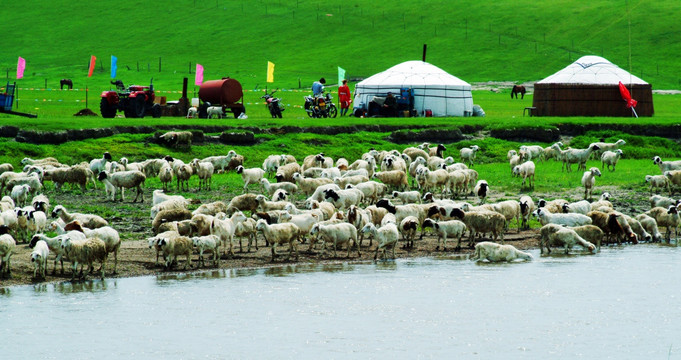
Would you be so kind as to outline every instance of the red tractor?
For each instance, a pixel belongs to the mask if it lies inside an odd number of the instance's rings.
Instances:
[[[101,95],[100,110],[103,118],[114,118],[118,111],[123,111],[126,118],[142,118],[146,115],[150,115],[155,118],[161,117],[161,109],[160,105],[154,103],[155,96],[152,81],[149,86],[130,85],[126,90],[121,80],[116,81],[111,83],[117,85],[117,90],[103,91]]]

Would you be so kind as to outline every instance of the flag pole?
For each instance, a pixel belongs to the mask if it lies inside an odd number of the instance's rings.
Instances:
[[[633,114],[634,114],[637,119],[638,117],[638,116],[633,106],[631,107]]]

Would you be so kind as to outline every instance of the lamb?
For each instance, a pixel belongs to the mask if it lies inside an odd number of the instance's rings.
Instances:
[[[123,171],[110,174],[106,171],[99,172],[98,180],[102,181],[105,185],[107,194],[111,193],[111,201],[115,201],[116,188],[120,188],[121,196],[121,201],[124,201],[124,189],[126,188],[130,189],[134,187],[137,191],[136,196],[133,202],[137,201],[138,197],[141,197],[141,202],[144,202],[144,199],[142,187],[146,181],[146,177],[141,171]]]
[[[28,199],[28,195],[31,190],[31,188],[28,184],[24,184],[22,185],[17,185],[12,188],[11,191],[10,195],[13,200],[20,206],[24,205]]]
[[[551,252],[550,245],[561,246],[565,248],[565,254],[568,254],[570,249],[576,244],[578,244],[584,248],[592,252],[595,252],[596,248],[593,244],[585,240],[572,229],[559,226],[554,224],[544,225],[540,231],[542,235],[540,243],[540,251],[543,255],[543,249],[545,246],[549,254]],[[549,229],[552,231],[544,231]]]
[[[197,209],[192,212],[192,215],[203,214],[211,215],[213,216],[219,212],[225,212],[226,214],[227,208],[227,204],[221,201],[216,201],[214,202],[200,205]]]
[[[535,204],[531,197],[527,196],[528,195],[524,195],[520,197],[519,203],[522,222],[521,226],[524,229],[529,229],[529,225],[528,223],[530,216],[535,210]]]
[[[198,112],[197,107],[193,106],[188,108],[188,112],[187,113],[186,118],[197,118],[198,116]]]
[[[191,217],[191,226],[194,231],[192,232],[197,236],[203,236],[211,234],[211,226],[215,216],[204,214],[196,214]]]
[[[304,171],[309,168],[316,167],[323,167],[322,165],[324,162],[325,158],[324,153],[318,153],[320,154],[315,154],[306,156],[303,160],[303,163],[300,170]]]
[[[337,257],[337,249],[339,245],[346,244],[347,248],[347,253],[346,258],[350,256],[351,249],[355,244],[357,247],[358,256],[361,256],[360,248],[358,244],[357,229],[352,224],[346,223],[330,224],[326,225],[317,223],[310,229],[309,234],[313,236],[317,235],[322,241],[322,249],[325,250],[325,245],[326,241],[332,242],[334,250],[334,257]]]
[[[275,177],[278,182],[295,182],[293,178],[295,173],[302,173],[301,166],[294,162],[295,163],[289,163],[278,168]]]
[[[159,139],[175,147],[182,145],[190,148],[193,136],[192,132],[188,131],[171,131],[163,134],[159,137]]]
[[[401,190],[405,190],[408,186],[407,174],[403,171],[397,170],[393,170],[391,171],[387,171],[375,172],[372,177],[372,178],[380,180],[383,183],[387,185]]]
[[[158,230],[161,224],[167,222],[187,220],[192,218],[192,214],[189,210],[182,208],[173,208],[175,209],[165,210],[159,211],[152,222],[152,230],[154,233],[158,233]],[[94,228],[89,226],[88,226],[81,222],[84,226],[90,228]]]
[[[206,189],[210,190],[212,181],[212,176],[214,172],[214,166],[209,162],[200,162],[199,159],[195,159],[189,164],[192,168],[193,173],[195,173],[199,179],[199,190],[205,187]]]
[[[542,157],[546,160],[553,158],[553,159],[560,160],[560,156],[562,152],[561,148],[564,144],[561,142],[557,142],[548,147],[544,148]]]
[[[16,246],[16,242],[13,237],[9,233],[10,228],[6,225],[0,225],[0,276],[4,276],[11,277],[11,257],[15,250]]]
[[[446,246],[447,238],[458,238],[457,244],[454,251],[458,251],[461,249],[460,242],[467,228],[463,222],[459,220],[435,221],[431,219],[426,219],[423,223],[422,227],[432,227],[438,235],[436,250],[439,250],[441,238],[443,241],[443,250],[446,251]]]
[[[485,201],[489,192],[489,186],[486,180],[479,180],[476,184],[476,185],[473,191],[476,196],[479,200],[480,204],[483,204]]]
[[[542,156],[544,152],[544,148],[538,145],[522,145],[519,149],[520,151],[525,153],[528,161],[532,159],[539,159],[543,162]]]
[[[515,260],[524,260],[529,261],[533,260],[532,255],[526,252],[521,251],[510,245],[503,245],[491,242],[481,242],[476,244],[474,254],[470,259],[481,261],[486,259],[491,262],[511,262]]]
[[[595,245],[598,251],[600,249],[602,240],[604,236],[604,232],[598,227],[594,225],[584,225],[576,227],[571,227],[571,229],[575,231],[578,235],[587,241]]]
[[[383,207],[378,207],[374,205],[373,205],[366,207],[365,211],[369,212],[371,219],[372,223],[376,225],[380,225],[381,224],[384,217],[389,213],[387,209]]]
[[[591,167],[589,171],[584,172],[581,182],[585,189],[585,199],[591,198],[594,185],[595,185],[595,176],[601,176],[600,170],[595,167]]]
[[[248,252],[250,252],[251,246],[254,241],[255,243],[256,251],[258,250],[257,237],[257,233],[255,228],[256,222],[253,218],[248,218],[245,220],[237,224],[236,229],[234,235],[238,237],[239,240],[240,252],[244,253],[243,252],[242,238],[245,236],[247,237]]]
[[[670,242],[671,232],[674,231],[675,238],[678,246],[678,228],[681,223],[681,220],[679,216],[678,211],[676,206],[670,206],[666,209],[661,207],[656,207],[652,209],[645,213],[647,215],[651,217],[656,220],[658,227],[666,227],[665,237],[668,243]]]
[[[463,170],[455,170],[449,173],[446,188],[451,195],[452,193],[452,197],[458,197],[460,194],[465,192],[466,190],[468,179],[466,172]]]
[[[440,169],[432,171],[428,169],[424,169],[420,175],[424,180],[424,191],[434,191],[439,187],[441,194],[443,190],[449,179],[449,174],[445,169]]]
[[[87,238],[96,237],[105,242],[107,257],[109,253],[114,253],[114,267],[113,274],[117,274],[117,257],[121,242],[119,233],[110,226],[106,226],[95,229],[84,228],[77,220],[67,224],[63,229],[68,232],[73,230],[82,232]]]
[[[478,145],[473,145],[469,148],[465,148],[460,149],[460,155],[461,161],[465,163],[467,160],[468,162],[468,166],[471,167],[473,166],[473,162],[476,156],[476,154],[479,149]]]
[[[421,196],[420,192],[416,191],[408,191],[404,192],[395,191],[394,190],[392,194],[393,198],[400,199],[403,204],[416,203],[421,203]]]
[[[593,210],[597,210],[601,208],[608,207],[606,208],[614,209],[613,205],[612,204],[609,200],[611,196],[609,192],[603,192],[600,197],[598,201],[591,203],[591,209]]]
[[[42,185],[40,177],[37,173],[32,173],[25,176],[16,177],[7,181],[6,185],[7,189],[12,189],[18,185],[30,185],[30,193],[34,194],[42,189]],[[11,173],[5,173],[8,174],[13,174]]]
[[[670,195],[671,195],[671,190],[669,182],[669,179],[664,175],[646,175],[645,177],[645,181],[650,184],[650,190],[651,196],[653,193],[653,188],[664,188],[666,187]]]
[[[32,246],[33,250],[31,254],[31,260],[34,264],[34,272],[33,276],[35,279],[38,271],[43,279],[47,278],[46,277],[47,260],[49,253],[49,248],[46,242],[42,240],[36,242],[34,246]]]
[[[363,169],[357,169],[353,170],[348,170],[342,173],[341,178],[351,177],[356,176],[363,176],[367,178],[370,178],[373,173],[373,171],[371,172],[371,176],[370,174],[367,170]]]
[[[174,238],[180,236],[177,232],[173,231],[167,231],[160,233],[153,237],[147,239],[149,248],[156,250],[156,260],[155,265],[159,265],[159,255],[162,254],[165,262],[167,256],[163,253],[159,243],[161,239],[167,239]]]
[[[313,213],[306,213],[297,215],[293,215],[287,212],[288,213],[284,213],[280,216],[280,220],[284,223],[289,222],[295,224],[299,230],[301,237],[309,233],[314,224],[320,221],[320,219],[317,214]]]
[[[582,200],[577,202],[571,203],[563,203],[562,213],[577,213],[585,215],[592,210],[591,203],[586,200]]]
[[[185,263],[184,270],[191,266],[191,257],[193,250],[193,243],[190,238],[183,236],[175,236],[177,237],[161,238],[158,240],[158,244],[166,260],[165,269],[170,270],[174,262],[177,262],[177,257],[181,255],[185,255]]]
[[[515,175],[514,172],[514,168],[522,163],[523,158],[517,154],[518,153],[514,150],[509,150],[507,154],[507,158],[509,161],[510,168],[512,177],[516,176]]]
[[[656,155],[653,159],[653,163],[659,167],[661,171],[662,175],[663,174],[668,171],[677,170],[681,170],[681,160],[671,161],[662,161],[660,157]]]
[[[652,235],[652,239],[656,242],[662,242],[663,238],[662,234],[660,233],[655,219],[645,214],[639,214],[636,218],[644,229],[650,234]]]
[[[672,186],[681,186],[681,170],[673,170],[671,171],[665,171],[664,176],[668,178],[670,186],[670,190]]]
[[[78,220],[82,226],[92,229],[107,226],[108,222],[100,216],[91,214],[73,213],[69,213],[66,208],[61,205],[57,205],[53,210],[51,214],[53,218],[59,217],[64,223],[68,223],[73,221]]]
[[[217,235],[225,246],[229,243],[229,251],[230,255],[234,256],[233,247],[233,239],[237,224],[246,220],[246,216],[241,211],[237,211],[229,218],[223,220],[221,214],[216,214],[210,227],[210,234]],[[224,253],[226,256],[226,248]]]
[[[257,195],[255,199],[258,203],[258,208],[265,212],[273,210],[283,210],[288,203],[289,205],[289,202],[285,201],[268,201],[266,197],[263,195]]]
[[[174,168],[174,175],[177,181],[177,186],[179,191],[189,191],[189,185],[188,181],[193,173],[193,169],[190,165],[184,164],[180,164]]]
[[[419,168],[426,167],[427,162],[425,158],[418,156],[415,160],[411,162],[408,169],[408,173],[412,178],[412,187],[414,186],[414,182],[416,175],[416,173]]]
[[[51,164],[59,164],[59,162],[56,158],[52,157],[48,157],[41,159],[33,159],[26,157],[21,160],[21,165],[30,165]]]
[[[365,225],[362,229],[361,232],[365,234],[371,234],[378,242],[374,259],[375,260],[377,259],[379,250],[383,250],[383,258],[386,258],[386,248],[392,248],[392,257],[395,258],[395,248],[399,239],[399,234],[397,226],[393,223],[389,223],[377,229],[373,223]]]
[[[592,219],[586,215],[574,213],[567,214],[561,213],[551,213],[540,207],[532,213],[537,217],[539,222],[543,225],[549,224],[549,223],[568,226],[575,226],[588,225],[592,223]]]
[[[224,115],[223,108],[220,106],[211,106],[207,108],[207,118],[212,119],[210,118],[215,118],[222,119]]]
[[[85,191],[87,183],[91,180],[94,180],[94,174],[91,169],[78,165],[77,165],[66,168],[56,168],[44,171],[44,180],[53,182],[57,190],[60,190],[64,183],[80,185],[81,191]]]
[[[325,178],[333,179],[342,177],[341,176],[341,170],[336,167],[330,167],[332,168],[327,168],[322,170],[320,177]]]
[[[265,175],[274,175],[276,172],[278,168],[285,159],[282,159],[282,155],[269,155],[263,162],[262,168],[265,172]]]
[[[526,181],[529,177],[528,185],[530,188],[534,188],[535,165],[533,161],[527,161],[513,168],[513,173],[515,176],[522,177],[523,181],[521,184],[521,189],[525,184]]]
[[[142,167],[141,171],[148,177],[154,177],[158,176],[160,171],[162,167],[169,164],[168,160],[162,159],[148,159],[141,163],[141,167]]]
[[[72,263],[72,282],[75,278],[78,263],[81,263],[81,268],[80,277],[83,277],[83,264],[88,264],[90,274],[94,270],[93,263],[95,261],[101,262],[101,279],[103,280],[105,276],[105,269],[107,257],[106,246],[103,241],[95,237],[82,240],[73,240],[70,238],[66,238],[62,243],[62,248],[66,256]]]
[[[112,161],[112,157],[110,153],[109,152],[105,152],[102,158],[98,159],[94,159],[89,162],[89,167],[93,174],[98,174],[106,169],[106,166],[107,162]]]
[[[300,191],[309,196],[314,193],[317,188],[323,185],[329,184],[333,184],[333,180],[326,178],[305,178],[301,173],[297,173],[293,175],[293,180],[298,184]]]
[[[601,158],[602,166],[602,170],[604,170],[606,165],[607,166],[609,170],[614,172],[617,163],[623,154],[623,151],[620,149],[618,149],[613,152],[611,151],[606,151],[602,153]],[[612,170],[610,170],[610,166],[612,166]]]
[[[348,208],[352,205],[359,206],[364,199],[364,193],[360,190],[351,188],[341,190],[327,189],[324,193],[325,200],[331,202],[336,208],[340,209],[344,209]]]
[[[272,256],[271,261],[273,262],[277,254],[276,249],[279,244],[288,244],[290,249],[289,257],[295,253],[297,258],[297,250],[295,240],[299,238],[300,230],[295,224],[291,223],[274,224],[268,225],[266,221],[261,219],[256,222],[256,230],[263,233],[264,238],[271,246]]]
[[[280,190],[284,190],[290,194],[295,194],[298,190],[298,186],[291,182],[286,182],[270,183],[267,178],[263,178],[259,181],[264,191],[267,192],[271,197],[275,191]]]
[[[234,150],[230,150],[227,155],[210,156],[203,159],[199,162],[210,162],[213,166],[216,172],[220,171],[223,172],[230,167],[230,164],[233,159],[238,157],[236,152]]]
[[[203,266],[204,263],[203,256],[204,251],[209,250],[213,255],[213,266],[218,267],[218,255],[220,243],[220,239],[215,235],[205,235],[207,236],[192,237],[191,239],[194,247],[199,251],[199,255],[198,262],[199,266]]]
[[[586,162],[591,154],[591,153],[600,149],[598,145],[593,144],[586,149],[567,149],[563,155],[563,162],[568,172],[572,172],[571,164],[576,163],[578,164],[578,170],[586,170]]]
[[[11,187],[7,185],[13,179],[27,176],[28,174],[24,172],[19,173],[11,172],[6,172],[1,174],[0,175],[0,194],[4,193],[5,188],[6,189],[11,189]]]

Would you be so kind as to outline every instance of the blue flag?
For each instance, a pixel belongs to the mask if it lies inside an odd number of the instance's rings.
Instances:
[[[111,58],[111,78],[115,79],[116,78],[117,66],[117,57],[112,55]]]

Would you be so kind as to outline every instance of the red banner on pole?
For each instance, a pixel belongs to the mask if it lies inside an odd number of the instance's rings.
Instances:
[[[631,97],[629,90],[628,90],[624,84],[620,81],[619,84],[619,88],[622,98],[624,99],[627,104],[627,108],[631,108],[636,106],[637,105],[637,101]]]
[[[96,61],[96,57],[93,55],[91,57],[89,66],[88,77],[91,77],[93,73],[95,66]]]

